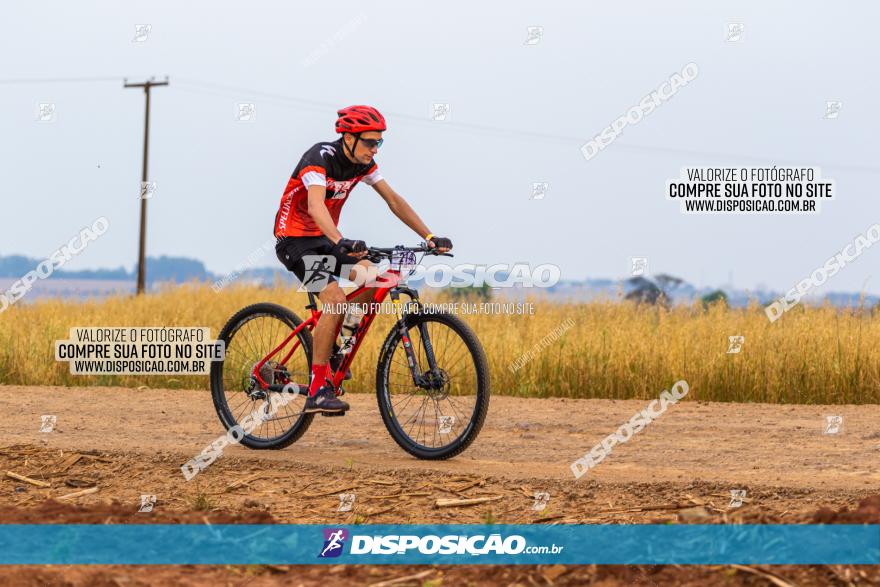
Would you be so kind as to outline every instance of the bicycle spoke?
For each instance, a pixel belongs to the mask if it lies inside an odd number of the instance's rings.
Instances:
[[[404,409],[410,402],[412,399],[418,395],[413,393],[406,396],[405,400],[401,400],[399,404],[392,405],[392,410],[396,413],[402,413]],[[398,410],[398,406],[400,406]]]
[[[422,376],[432,378],[443,377],[439,383],[443,388],[422,389],[414,383],[404,347],[400,337],[391,355],[386,382],[392,418],[396,421],[398,430],[414,444],[427,448],[441,448],[457,441],[464,433],[476,412],[478,387],[476,358],[456,330],[441,321],[427,320],[423,323],[426,335],[431,341],[437,371],[431,372],[425,338],[419,326],[409,329],[411,348],[415,356],[417,372]]]
[[[290,336],[290,325],[270,314],[256,314],[241,325],[228,341],[225,359],[222,364],[222,383],[227,409],[234,420],[233,425],[240,422],[250,414],[255,414],[256,425],[247,437],[262,440],[272,440],[282,437],[302,418],[301,409],[292,410],[290,405],[280,406],[276,412],[270,414],[272,394],[277,392],[266,392],[266,397],[257,401],[248,395],[252,368]],[[292,345],[301,342],[286,365],[291,381],[299,383],[306,380],[303,373],[307,370],[308,360],[300,339],[293,337],[271,358],[275,366],[290,350]],[[272,383],[274,375],[267,381]]]

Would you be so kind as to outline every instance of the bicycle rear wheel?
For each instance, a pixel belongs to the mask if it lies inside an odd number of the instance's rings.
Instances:
[[[242,438],[241,444],[253,449],[279,449],[289,446],[303,435],[313,420],[314,413],[302,414],[305,395],[284,393],[262,387],[252,377],[253,367],[286,339],[302,320],[288,309],[272,303],[260,303],[243,308],[231,318],[220,332],[219,339],[226,343],[225,360],[213,362],[210,375],[213,403],[221,421],[227,430],[239,426],[248,414],[257,422],[256,426]],[[311,331],[303,329],[263,366],[259,375],[268,383],[278,386],[290,383],[308,386],[311,371],[312,341]],[[278,364],[298,340],[299,345],[285,364]]]
[[[413,379],[402,335],[397,324],[388,335],[382,349],[377,370],[377,399],[383,420],[392,437],[404,450],[420,459],[433,460],[448,459],[463,452],[477,437],[486,417],[490,394],[489,371],[484,351],[474,332],[459,317],[442,313],[413,313],[405,318],[411,346],[416,359],[416,370],[424,379],[418,386]],[[430,369],[426,345],[429,341],[436,360],[436,369]]]

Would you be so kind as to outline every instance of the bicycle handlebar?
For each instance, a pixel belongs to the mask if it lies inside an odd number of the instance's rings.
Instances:
[[[437,252],[435,248],[429,248],[426,243],[421,243],[420,245],[412,247],[403,246],[391,247],[368,247],[368,256],[376,255],[382,257],[389,257],[396,251],[404,251],[421,252],[426,254],[430,254],[438,256],[446,256],[453,257],[454,255],[448,252],[442,253]]]

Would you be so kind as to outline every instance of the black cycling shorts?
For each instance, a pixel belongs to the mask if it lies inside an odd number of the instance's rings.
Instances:
[[[296,275],[299,280],[311,291],[320,291],[330,282],[336,282],[335,277],[339,277],[344,267],[356,264],[360,259],[344,254],[333,254],[334,245],[330,239],[323,235],[312,237],[284,237],[276,243],[276,255],[284,266]],[[350,277],[346,273],[345,278]]]

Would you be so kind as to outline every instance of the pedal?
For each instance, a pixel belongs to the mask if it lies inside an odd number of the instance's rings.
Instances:
[[[340,417],[345,416],[346,412],[345,411],[342,411],[338,412],[320,412],[322,416],[329,417]]]

